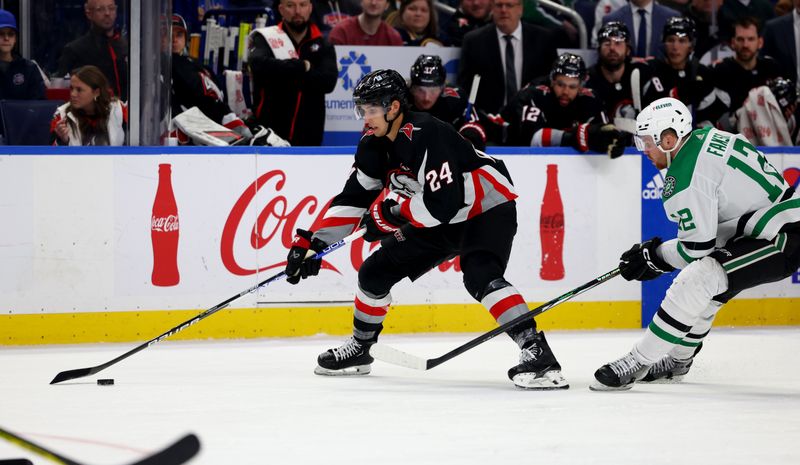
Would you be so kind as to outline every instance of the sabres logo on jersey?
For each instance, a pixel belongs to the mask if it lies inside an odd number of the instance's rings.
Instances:
[[[412,140],[412,136],[414,131],[418,131],[422,128],[417,127],[414,127],[412,123],[408,123],[399,129],[399,133],[400,132],[407,136],[409,140]]]
[[[443,97],[451,97],[460,98],[460,95],[456,89],[449,87],[445,87],[442,93]]]

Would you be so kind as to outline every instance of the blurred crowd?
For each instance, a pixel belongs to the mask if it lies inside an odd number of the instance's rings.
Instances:
[[[711,126],[743,133],[757,145],[796,145],[798,140],[797,107],[800,43],[800,0],[560,0],[449,0],[254,0],[238,4],[272,8],[271,22],[250,31],[244,72],[252,89],[249,109],[233,108],[224,94],[231,89],[217,71],[189,53],[189,40],[198,19],[173,14],[166,48],[171,50],[171,132],[164,135],[164,143],[322,145],[325,118],[325,95],[333,91],[339,75],[335,45],[418,46],[421,54],[410,69],[398,69],[408,80],[416,111],[427,111],[452,124],[480,149],[488,145],[543,146],[570,146],[580,151],[602,151],[615,158],[628,145],[637,113],[649,103],[666,95],[680,99],[691,109],[697,126]],[[46,71],[19,54],[17,18],[10,12],[0,9],[0,101],[55,101],[50,111],[49,143],[55,145],[123,145],[127,143],[128,45],[115,0],[87,0],[84,5],[86,32],[62,46],[56,69]],[[454,82],[449,82],[438,49],[451,46],[460,47],[459,68]],[[588,33],[589,48],[579,48],[582,25]]]

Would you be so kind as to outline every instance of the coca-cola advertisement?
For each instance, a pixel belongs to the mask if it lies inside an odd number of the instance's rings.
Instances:
[[[178,250],[180,229],[177,205],[172,186],[170,164],[160,164],[158,171],[158,185],[152,208],[151,227],[151,235],[153,255],[153,267],[151,277],[152,284],[156,286],[174,286],[180,282],[180,274],[178,268]]]

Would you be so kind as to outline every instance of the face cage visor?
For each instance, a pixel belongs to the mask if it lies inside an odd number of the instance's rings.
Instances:
[[[366,104],[356,104],[354,107],[354,113],[357,120],[362,120],[368,118],[379,117],[385,115],[387,112],[386,108],[379,104],[370,103]]]
[[[642,152],[645,152],[650,149],[659,147],[655,141],[652,135],[640,135],[636,134],[634,137],[634,141],[637,149]]]

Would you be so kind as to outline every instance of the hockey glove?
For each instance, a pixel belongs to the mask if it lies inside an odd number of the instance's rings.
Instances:
[[[411,172],[397,169],[390,171],[387,181],[386,187],[392,192],[404,197],[409,198],[423,190],[422,185],[419,183]]]
[[[659,237],[655,237],[647,241],[633,246],[621,255],[619,267],[620,272],[624,279],[630,281],[634,280],[643,281],[654,279],[664,273],[674,271],[675,268],[659,257],[657,253],[657,249],[662,242]]]
[[[478,122],[468,122],[462,126],[458,131],[460,135],[472,143],[475,149],[485,151],[486,147],[487,137],[482,125]]]
[[[387,198],[374,202],[365,214],[362,221],[366,231],[363,237],[366,242],[374,242],[392,234],[401,227],[408,222],[399,213],[399,204],[393,199]]]
[[[590,149],[597,152],[606,153],[615,158],[612,154],[612,149],[619,156],[621,153],[618,148],[615,148],[622,136],[620,131],[612,124],[596,123],[587,123],[578,125],[570,142],[573,147],[581,152],[585,152]]]
[[[279,136],[270,128],[269,128],[260,125],[253,128],[255,132],[249,143],[252,146],[261,146],[284,147],[288,147],[292,145],[289,142]]]
[[[325,242],[313,237],[313,233],[309,231],[298,228],[287,257],[287,264],[285,271],[288,283],[296,284],[302,279],[312,276],[318,275],[321,267],[321,259],[310,258],[328,246]]]

